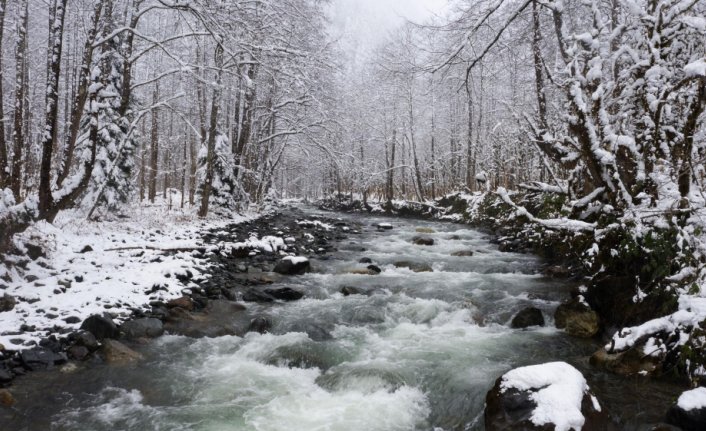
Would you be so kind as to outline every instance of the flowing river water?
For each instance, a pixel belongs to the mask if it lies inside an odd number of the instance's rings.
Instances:
[[[638,378],[621,378],[590,369],[587,358],[597,347],[597,342],[573,339],[553,328],[553,311],[575,285],[566,280],[553,280],[542,275],[542,261],[530,255],[499,252],[484,233],[456,224],[346,215],[337,215],[352,223],[361,223],[361,232],[337,244],[338,250],[328,260],[312,260],[312,274],[284,279],[277,283],[306,292],[304,300],[287,304],[247,305],[251,316],[269,316],[274,325],[271,333],[196,339],[167,335],[137,349],[146,357],[138,365],[123,367],[95,365],[73,373],[31,373],[17,385],[33,403],[17,412],[15,425],[0,423],[1,429],[58,430],[272,430],[280,431],[347,430],[483,430],[482,418],[485,395],[499,376],[514,367],[558,360],[567,361],[582,370],[605,407],[621,420],[623,429],[647,429],[644,424],[658,422],[680,388],[667,383]],[[548,326],[526,330],[510,329],[509,323],[515,313],[528,305],[543,309]],[[346,274],[365,256],[384,269],[380,275]],[[433,229],[434,246],[418,246],[411,243],[418,227]],[[399,260],[432,265],[433,272],[417,273],[392,265]],[[365,293],[345,297],[339,292],[348,285]],[[389,221],[395,229],[379,232],[373,224]],[[453,251],[473,250],[473,257],[453,257]]]

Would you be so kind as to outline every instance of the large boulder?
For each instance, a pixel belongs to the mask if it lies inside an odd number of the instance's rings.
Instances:
[[[142,318],[129,321],[122,324],[120,328],[126,338],[130,339],[143,338],[153,338],[161,336],[164,332],[163,324],[161,320],[153,318]]]
[[[433,246],[435,242],[433,238],[421,236],[416,236],[412,238],[412,242],[416,245],[427,246]]]
[[[428,234],[432,234],[436,232],[434,229],[427,227],[418,227],[414,230],[418,233]]]
[[[433,268],[429,265],[425,263],[412,262],[408,261],[399,261],[394,263],[394,266],[398,268],[406,268],[412,271],[417,273],[424,272],[433,272]]]
[[[262,316],[258,316],[252,320],[248,329],[247,332],[256,332],[262,334],[269,332],[272,327],[272,323],[270,319],[266,317]]]
[[[1,297],[0,298],[0,312],[5,312],[10,311],[15,307],[16,303],[16,301],[14,297],[6,293]]]
[[[118,338],[120,334],[118,327],[109,315],[105,314],[103,315],[90,315],[81,325],[81,329],[89,332],[94,335],[96,339],[101,340],[108,338]]]
[[[295,301],[301,299],[304,295],[303,293],[285,286],[284,288],[272,289],[266,289],[265,293],[276,299],[284,301]]]
[[[105,339],[102,344],[101,351],[107,363],[113,365],[124,365],[135,362],[140,359],[142,359],[142,355],[123,344],[115,340],[109,339]]]
[[[474,255],[474,252],[470,250],[462,250],[460,251],[453,252],[452,251],[451,256],[456,257],[470,257]]]
[[[576,429],[586,431],[611,429],[608,416],[592,393],[583,375],[568,363],[556,362],[514,369],[499,378],[492,389],[487,394],[484,414],[486,431],[512,430],[545,431]]]
[[[545,323],[542,311],[535,307],[529,307],[522,310],[512,319],[511,324],[511,328],[525,328],[533,326],[544,326]]]
[[[48,369],[67,362],[67,356],[63,353],[58,353],[46,348],[39,347],[21,351],[19,357],[24,367],[32,371]]]
[[[600,329],[600,320],[598,314],[579,298],[575,298],[560,305],[555,312],[555,324],[558,329],[564,329],[570,335],[583,338],[590,338],[596,335]]]
[[[274,272],[285,275],[303,275],[311,270],[310,262],[308,258],[304,257],[296,256],[287,256],[282,259],[274,268]]]
[[[699,431],[706,430],[706,388],[701,387],[682,393],[675,405],[671,407],[667,414],[667,423],[674,425],[680,428],[684,431]]]

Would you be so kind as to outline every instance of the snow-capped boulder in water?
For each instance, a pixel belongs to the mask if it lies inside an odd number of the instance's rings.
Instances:
[[[701,387],[682,393],[677,402],[667,413],[667,423],[680,427],[683,431],[695,431],[706,430],[706,388]]]
[[[310,271],[310,262],[308,258],[299,256],[286,256],[274,267],[274,272],[285,275],[301,275],[306,273]]]
[[[585,431],[610,429],[608,416],[595,396],[591,393],[588,385],[582,374],[569,364],[562,362],[555,362],[518,368],[510,371],[498,379],[486,398],[486,406],[484,414],[486,430],[553,430],[560,431],[581,430]]]

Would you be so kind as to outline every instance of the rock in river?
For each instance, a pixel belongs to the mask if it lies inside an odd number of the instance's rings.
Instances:
[[[586,303],[581,301],[578,297],[560,305],[555,312],[555,324],[558,329],[564,329],[570,335],[583,338],[591,338],[599,332],[600,327],[598,314],[589,307]]]
[[[542,312],[537,308],[533,307],[529,307],[522,310],[512,319],[511,326],[513,328],[526,328],[532,326],[544,326],[545,322]]]
[[[424,263],[411,262],[407,261],[399,261],[394,263],[394,266],[398,268],[406,268],[412,271],[417,273],[426,272],[433,272],[433,268],[429,265]]]
[[[310,271],[310,261],[306,257],[294,256],[287,256],[282,259],[274,268],[274,272],[285,275],[301,275],[306,273]]]
[[[125,345],[115,340],[109,339],[103,340],[101,351],[104,356],[107,363],[114,365],[124,365],[138,360],[142,358],[141,354],[131,349]]]
[[[416,245],[429,246],[433,246],[434,244],[434,239],[427,237],[420,236],[416,236],[412,238],[412,242]]]
[[[153,318],[143,318],[124,322],[120,328],[127,339],[146,338],[153,338],[161,336],[164,331],[163,324],[161,320]]]
[[[265,293],[273,297],[273,298],[285,301],[295,301],[301,299],[304,295],[303,293],[293,289],[286,287],[282,288],[276,289],[266,289]]]
[[[35,348],[33,349],[23,350],[20,354],[20,359],[25,368],[33,371],[46,369],[67,362],[67,356],[63,353],[56,353],[51,350],[44,348]]]
[[[699,431],[706,430],[706,388],[701,387],[682,393],[677,402],[667,413],[667,423],[677,426],[685,431]]]
[[[598,400],[591,392],[582,374],[569,364],[562,362],[556,362],[514,369],[499,378],[486,397],[486,405],[484,413],[486,431],[514,430],[541,431],[579,429],[585,431],[610,430],[609,416],[601,407]]]

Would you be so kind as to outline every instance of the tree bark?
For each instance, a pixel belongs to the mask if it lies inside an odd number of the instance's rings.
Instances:
[[[148,198],[151,203],[154,203],[156,195],[159,152],[158,111],[154,107],[151,112],[151,135],[150,158],[149,170],[148,191]],[[152,99],[153,106],[157,104],[159,99],[159,86],[157,82]]]
[[[28,0],[19,0],[18,9],[17,33],[18,37],[15,54],[15,105],[13,117],[13,158],[10,177],[10,188],[17,201],[19,201],[21,192],[24,157],[23,152],[25,144],[24,129],[25,104],[26,86],[24,71],[24,67],[26,59],[26,50],[28,15]]]
[[[206,172],[204,185],[202,190],[201,203],[198,214],[201,218],[208,216],[209,207],[209,203],[212,186],[215,152],[215,143],[217,128],[218,114],[220,102],[220,97],[222,90],[221,86],[222,82],[223,52],[223,46],[218,41],[215,51],[214,56],[216,72],[216,82],[213,92],[207,149]]]
[[[45,126],[42,138],[42,159],[40,169],[39,200],[39,216],[44,217],[48,215],[53,205],[51,186],[51,174],[53,151],[58,133],[58,115],[59,87],[63,46],[64,23],[67,0],[55,0],[52,9],[54,10],[50,22],[50,38],[51,48],[48,52],[48,70],[46,87],[45,110]]]
[[[3,69],[3,39],[6,5],[6,0],[0,0],[0,191],[6,186],[9,175],[8,168],[8,154],[5,137],[5,125],[4,102],[4,95],[2,82],[4,82]]]

